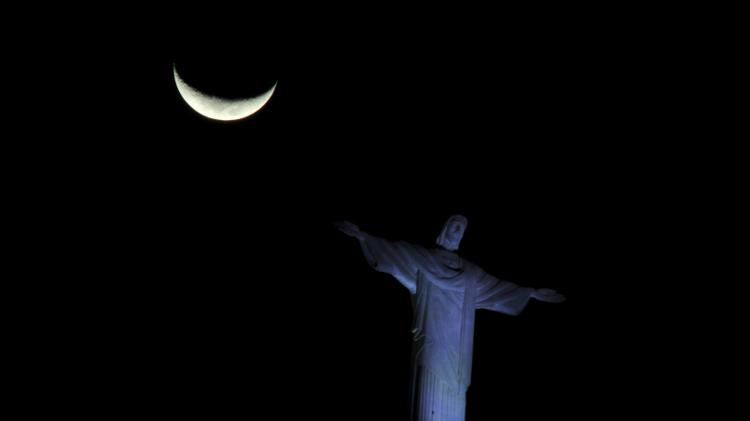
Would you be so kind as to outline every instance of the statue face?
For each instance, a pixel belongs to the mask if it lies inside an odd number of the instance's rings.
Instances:
[[[458,249],[461,240],[463,236],[468,222],[467,218],[461,215],[453,215],[448,220],[444,226],[442,231],[437,239],[437,244],[447,250],[454,251]]]
[[[444,229],[440,245],[447,249],[452,251],[457,250],[466,228],[466,223],[458,219],[451,219]]]

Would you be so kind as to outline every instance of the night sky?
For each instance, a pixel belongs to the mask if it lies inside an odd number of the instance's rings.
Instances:
[[[49,125],[63,137],[37,141],[43,162],[54,163],[56,175],[42,177],[44,203],[42,231],[58,239],[48,248],[64,250],[49,264],[75,276],[67,283],[50,286],[49,298],[64,316],[50,326],[63,362],[73,355],[80,364],[60,370],[84,382],[104,411],[203,414],[214,420],[233,412],[250,419],[408,419],[411,309],[408,292],[395,280],[368,267],[355,240],[334,230],[335,220],[350,220],[372,235],[432,246],[447,217],[458,212],[470,220],[459,254],[497,277],[526,286],[554,288],[569,298],[564,304],[531,303],[519,317],[478,311],[472,384],[468,396],[467,420],[517,419],[522,416],[605,416],[591,402],[603,404],[618,414],[637,412],[629,402],[654,400],[656,383],[624,395],[612,392],[628,379],[643,378],[638,362],[669,357],[649,344],[663,332],[650,323],[662,309],[658,295],[644,296],[639,288],[662,275],[648,270],[666,233],[645,225],[658,191],[633,191],[643,175],[635,158],[649,154],[633,122],[645,118],[632,104],[642,67],[623,58],[622,38],[604,31],[607,22],[592,23],[530,13],[454,27],[437,20],[415,27],[412,19],[331,20],[276,26],[280,17],[248,29],[239,16],[219,16],[232,22],[194,30],[180,22],[168,26],[127,24],[108,48],[81,48],[79,41],[97,33],[59,42],[60,101]],[[175,62],[185,81],[206,92],[237,97],[259,94],[278,81],[276,92],[262,111],[240,122],[216,122],[197,115],[179,96],[171,75]],[[651,291],[668,290],[676,282],[661,278]],[[24,123],[31,133],[41,130],[39,120]]]

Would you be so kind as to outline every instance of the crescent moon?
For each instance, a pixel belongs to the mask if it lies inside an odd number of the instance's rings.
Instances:
[[[276,87],[277,82],[266,92],[254,97],[241,99],[230,99],[209,95],[199,91],[186,83],[177,72],[176,65],[173,65],[174,77],[177,89],[183,99],[193,110],[206,117],[217,120],[228,121],[243,119],[255,113],[263,107],[269,100],[274,92]]]

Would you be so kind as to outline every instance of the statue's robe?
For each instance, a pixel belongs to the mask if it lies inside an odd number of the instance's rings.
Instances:
[[[477,266],[442,248],[429,249],[403,242],[393,242],[367,235],[360,243],[368,263],[375,269],[393,276],[408,289],[412,296],[413,310],[413,382],[412,419],[420,421],[463,421],[465,416],[466,391],[470,383],[471,373],[475,309],[488,309],[511,315],[518,315],[527,304],[533,289],[522,287],[508,281],[501,281],[485,272]]]

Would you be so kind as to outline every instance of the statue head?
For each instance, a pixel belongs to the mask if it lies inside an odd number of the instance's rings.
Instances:
[[[458,249],[461,240],[463,236],[468,223],[467,218],[461,215],[453,215],[446,222],[441,233],[437,239],[437,244],[447,250],[454,251]]]

